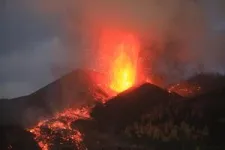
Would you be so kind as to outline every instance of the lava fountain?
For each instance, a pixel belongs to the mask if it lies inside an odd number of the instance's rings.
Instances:
[[[109,88],[118,93],[123,91],[131,87],[136,83],[137,75],[138,56],[140,48],[139,43],[137,39],[134,35],[127,33],[120,32],[113,30],[114,31],[109,30],[111,31],[107,31],[103,32],[101,44],[101,53],[107,54],[109,55],[106,61],[108,61],[109,66],[107,70],[108,70],[109,76],[108,74],[109,80]]]
[[[131,51],[131,53],[135,52],[138,50],[136,45],[133,43],[132,39],[128,39],[128,41],[124,41],[123,43],[119,44],[116,50],[117,52],[117,56],[112,63],[112,66],[110,72],[110,88],[116,91],[117,92],[121,92],[127,89],[135,84],[137,68],[137,57],[132,59],[131,55],[130,57],[128,53],[130,51]]]

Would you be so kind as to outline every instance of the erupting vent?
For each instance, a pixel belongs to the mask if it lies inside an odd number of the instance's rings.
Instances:
[[[115,30],[111,31],[107,30],[108,31],[103,32],[101,46],[102,52],[107,54],[111,54],[113,56],[109,56],[109,87],[114,91],[119,93],[129,88],[135,84],[136,82],[137,67],[138,59],[138,55],[140,48],[139,43],[136,37],[135,36],[128,33],[124,33],[116,31]]]
[[[118,48],[115,50],[118,51],[117,58],[113,61],[111,71],[111,78],[110,88],[116,91],[117,92],[121,92],[127,89],[135,84],[136,74],[137,61],[137,57],[133,59],[129,56],[128,51],[134,52],[132,51],[137,51],[137,47],[133,41],[127,41],[131,43],[127,43],[125,42],[123,43],[118,45]]]

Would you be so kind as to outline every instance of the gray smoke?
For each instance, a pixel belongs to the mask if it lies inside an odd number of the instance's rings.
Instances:
[[[225,56],[224,52],[225,30],[224,21],[225,23],[225,3],[221,0],[214,1],[188,0],[141,0],[116,0],[112,1],[108,0],[97,0],[95,1],[87,0],[82,1],[84,18],[86,23],[90,24],[89,28],[96,27],[94,30],[108,28],[115,28],[133,33],[140,37],[143,47],[142,51],[144,59],[149,60],[150,57],[150,61],[145,61],[145,66],[150,69],[151,73],[164,76],[165,80],[170,82],[184,78],[199,72],[215,72],[224,73]],[[93,38],[97,38],[99,37],[93,34]]]
[[[213,71],[224,72],[223,64],[224,51],[225,19],[225,4],[223,0],[217,0],[213,1],[207,0],[157,0],[94,0],[68,0],[62,1],[44,0],[38,1],[34,0],[30,1],[26,0],[29,7],[37,11],[41,16],[50,17],[57,17],[60,23],[61,31],[64,36],[64,40],[69,46],[70,52],[76,54],[78,48],[74,48],[75,45],[80,48],[79,55],[83,58],[78,62],[81,64],[87,63],[87,66],[91,64],[89,58],[93,59],[95,54],[98,49],[97,44],[102,29],[112,28],[133,33],[141,39],[142,44],[146,51],[150,51],[148,54],[154,56],[154,62],[149,62],[149,66],[156,68],[160,68],[159,71],[167,72],[176,71],[177,68],[181,68],[179,72],[182,70],[189,72],[194,70],[198,70],[199,66],[205,71]],[[183,67],[178,67],[180,63]]]
[[[224,73],[225,55],[225,4],[223,0],[154,0],[63,0],[22,0],[18,1],[2,1],[0,20],[5,22],[0,24],[1,38],[3,41],[0,47],[8,53],[0,56],[2,64],[12,64],[16,68],[18,63],[23,72],[29,72],[40,62],[38,73],[44,72],[40,69],[44,67],[45,73],[53,67],[54,72],[38,75],[38,83],[45,79],[46,74],[50,80],[41,83],[45,84],[53,79],[51,74],[58,77],[67,71],[77,67],[86,67],[100,69],[98,66],[96,53],[99,53],[98,48],[98,41],[100,37],[101,30],[105,28],[112,28],[133,33],[140,39],[142,46],[142,50],[140,56],[145,58],[144,65],[149,71],[149,72],[163,77],[168,81],[178,80],[189,76],[197,72],[217,72]],[[12,87],[19,87],[18,83],[24,86],[24,89],[36,89],[42,86],[34,84],[31,80],[23,82],[19,79],[14,82],[10,79],[10,83],[4,83],[6,87],[0,87],[4,93],[12,93]],[[53,50],[47,52],[48,56],[39,54],[38,52],[43,53],[39,48],[33,48],[37,42],[54,41],[57,39],[56,45],[61,45],[57,53]],[[8,74],[14,74],[16,69],[11,67],[11,71],[0,72],[3,77],[8,79]],[[24,49],[28,51],[29,57],[34,59],[29,59],[32,63],[28,62],[25,64],[33,64],[33,66],[23,65],[27,54]],[[37,79],[36,73],[28,75],[33,79]],[[53,63],[48,61],[54,57]],[[26,93],[31,90],[26,90],[21,93]],[[21,58],[15,58],[21,55]],[[39,59],[34,56],[40,56]],[[17,93],[14,95],[21,95]],[[2,62],[4,60],[8,61]]]

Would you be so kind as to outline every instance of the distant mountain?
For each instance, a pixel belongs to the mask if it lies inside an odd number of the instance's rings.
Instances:
[[[54,113],[69,107],[78,107],[82,105],[88,105],[94,103],[95,100],[99,100],[103,98],[105,99],[108,95],[100,87],[98,82],[102,83],[104,80],[104,75],[90,70],[84,70],[78,69],[68,74],[48,85],[33,93],[29,95],[17,98],[11,99],[2,99],[0,102],[0,124],[16,124],[24,126],[32,125],[42,118],[50,116]]]

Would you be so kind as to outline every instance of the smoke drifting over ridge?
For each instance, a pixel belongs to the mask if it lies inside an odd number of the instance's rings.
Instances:
[[[76,67],[88,67],[101,70],[98,66],[98,58],[96,54],[101,53],[98,49],[98,42],[102,30],[112,28],[133,33],[140,39],[142,46],[142,51],[141,56],[148,56],[149,60],[145,61],[144,67],[150,68],[150,72],[160,75],[165,76],[166,80],[172,82],[174,78],[177,80],[188,76],[196,72],[203,71],[209,72],[214,71],[224,73],[224,51],[225,47],[224,43],[225,39],[225,18],[224,14],[225,6],[223,0],[217,0],[213,1],[207,0],[140,0],[47,0],[21,0],[17,2],[6,1],[5,5],[5,9],[10,9],[18,11],[13,7],[20,7],[25,13],[19,13],[26,18],[26,13],[31,18],[47,25],[52,35],[57,38],[59,43],[63,45],[62,52],[66,55],[63,60],[59,60],[63,65],[56,63],[55,68],[59,67],[67,67],[61,70],[71,70]],[[61,71],[56,69],[56,74],[62,74]],[[60,56],[55,58],[62,59]],[[6,13],[2,10],[1,13]]]
[[[53,2],[53,6],[57,4],[64,7],[68,15],[65,20],[64,20],[69,27],[69,32],[74,31],[73,27],[70,23],[75,23],[79,17],[81,22],[79,31],[85,42],[82,48],[88,50],[81,52],[87,60],[97,58],[95,55],[98,50],[98,40],[102,30],[107,29],[116,29],[133,33],[137,35],[141,41],[143,46],[141,55],[147,56],[151,58],[150,62],[146,61],[144,65],[148,67],[153,73],[158,74],[165,75],[168,80],[178,78],[186,77],[196,72],[203,71],[208,72],[213,71],[220,72],[224,72],[223,64],[225,64],[224,59],[224,46],[222,42],[224,39],[224,30],[217,34],[213,29],[210,18],[212,14],[207,6],[209,6],[209,2],[190,0],[171,0],[167,1],[159,0],[113,0],[84,0],[78,1],[64,1],[62,6],[61,2]],[[52,12],[56,12],[63,9],[55,7]],[[214,6],[220,3],[220,7],[225,8],[218,0]],[[87,61],[87,66],[94,63],[91,61]],[[218,11],[216,15],[222,14],[223,11]],[[71,17],[71,13],[78,18]],[[78,10],[75,14],[74,9]],[[71,41],[74,38],[72,34]],[[52,9],[47,9],[48,11]]]
[[[225,37],[212,37],[213,32],[210,25],[209,18],[207,15],[203,2],[199,1],[183,0],[173,0],[165,1],[147,0],[139,1],[135,0],[111,1],[106,1],[98,0],[96,1],[84,1],[85,11],[84,10],[86,17],[92,26],[96,26],[100,28],[117,28],[135,33],[143,40],[143,47],[147,47],[146,49],[142,48],[143,55],[151,58],[150,62],[146,61],[144,65],[151,68],[149,72],[162,75],[166,77],[166,80],[179,79],[200,71],[217,71],[222,72],[224,71],[222,67],[225,62],[221,62],[225,56],[221,56],[223,50],[223,46],[215,47],[215,42],[218,43],[223,41]]]

